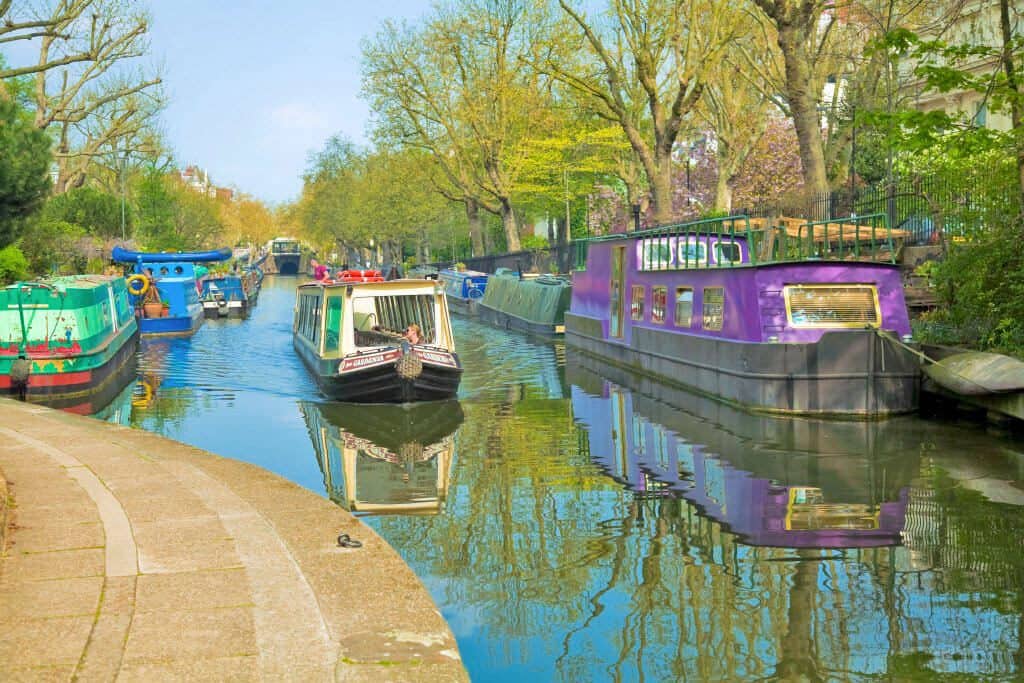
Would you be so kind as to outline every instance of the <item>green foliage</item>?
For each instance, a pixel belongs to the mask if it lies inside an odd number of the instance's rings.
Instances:
[[[46,275],[59,272],[64,273],[82,273],[87,265],[87,258],[83,255],[80,242],[85,235],[85,230],[77,225],[63,221],[38,220],[28,226],[19,243],[19,247],[28,259],[30,273],[37,275]]]
[[[6,246],[16,239],[25,218],[31,215],[41,204],[49,192],[51,182],[48,174],[50,162],[50,141],[45,133],[34,128],[26,113],[14,101],[0,98],[0,246]]]
[[[156,251],[189,251],[222,246],[225,230],[216,200],[186,187],[174,177],[153,169],[140,178],[135,190],[136,202],[136,237],[146,249]]]
[[[548,239],[542,236],[531,234],[521,238],[521,245],[524,250],[539,251],[548,249],[550,245],[549,244]]]
[[[61,221],[78,225],[84,229],[86,233],[104,238],[114,238],[121,237],[121,203],[120,199],[90,187],[81,187],[51,198],[43,208],[41,219],[49,221]],[[126,208],[126,224],[130,225],[130,216]],[[126,232],[130,235],[131,229],[126,226]]]
[[[27,276],[29,264],[22,252],[16,245],[10,245],[0,250],[0,284],[6,284],[23,279]]]

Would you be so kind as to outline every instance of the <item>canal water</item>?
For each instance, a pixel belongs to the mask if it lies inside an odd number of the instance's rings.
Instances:
[[[265,467],[353,511],[395,547],[426,585],[453,630],[469,673],[479,681],[936,680],[1020,680],[1024,672],[1024,450],[1020,440],[943,419],[902,418],[871,424],[757,417],[574,357],[558,342],[540,342],[464,320],[453,321],[466,371],[458,401],[414,406],[354,406],[324,402],[290,346],[295,279],[268,277],[249,320],[209,321],[192,339],[142,342],[138,381],[98,415]]]

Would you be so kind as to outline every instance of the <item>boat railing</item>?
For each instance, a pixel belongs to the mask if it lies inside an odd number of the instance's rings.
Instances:
[[[700,268],[722,268],[809,259],[838,260],[865,260],[895,262],[901,231],[891,230],[884,212],[812,222],[795,219],[765,219],[739,215],[703,219],[685,223],[664,225],[640,231],[597,236],[574,241],[574,270],[585,270],[590,243],[628,239],[639,243],[638,269],[642,271]]]

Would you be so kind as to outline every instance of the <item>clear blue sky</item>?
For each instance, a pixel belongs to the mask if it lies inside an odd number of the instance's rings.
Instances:
[[[327,0],[224,2],[202,0],[151,1],[151,39],[153,58],[163,67],[166,91],[171,101],[163,116],[163,128],[179,165],[195,164],[207,169],[216,185],[232,186],[272,203],[297,198],[308,153],[319,149],[326,138],[338,132],[359,143],[364,142],[369,113],[366,103],[360,99],[360,39],[374,35],[385,18],[416,20],[430,11],[429,0],[332,1]]]

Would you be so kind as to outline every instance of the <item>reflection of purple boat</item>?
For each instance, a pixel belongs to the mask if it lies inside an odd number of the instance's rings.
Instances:
[[[770,241],[751,229],[745,217],[731,217],[582,241],[573,281],[571,310],[566,315],[566,343],[608,361],[755,410],[796,414],[870,418],[917,409],[919,371],[917,358],[898,340],[911,332],[898,265],[877,260],[892,251],[885,225],[872,225],[873,216],[846,220],[851,223],[810,224],[788,241]]]
[[[660,387],[659,401],[645,394],[652,387],[644,380],[644,393],[635,393],[597,375],[585,359],[583,365],[573,360],[567,367],[567,379],[572,385],[573,415],[588,433],[591,458],[617,480],[642,495],[681,496],[752,545],[806,548],[878,547],[900,544],[906,510],[906,487],[914,474],[914,463],[903,457],[888,461],[872,451],[875,443],[900,451],[899,423],[808,421],[752,415],[670,387]],[[686,411],[662,402],[672,392],[685,403]]]

